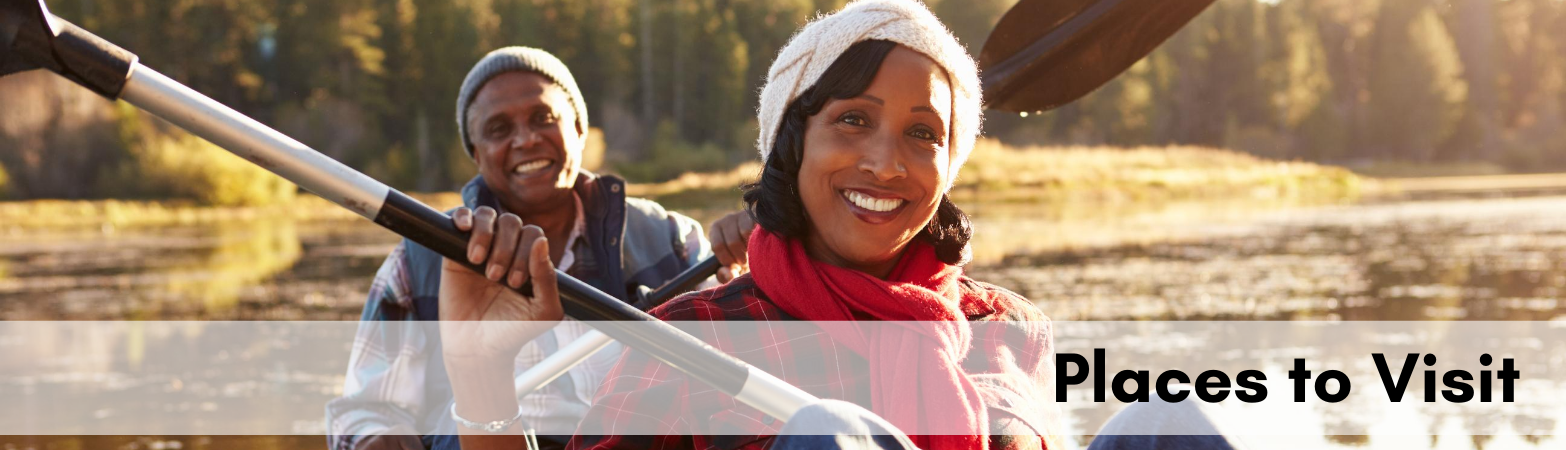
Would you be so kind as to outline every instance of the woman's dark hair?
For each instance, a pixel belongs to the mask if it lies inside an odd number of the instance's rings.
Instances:
[[[758,181],[742,187],[746,208],[758,224],[769,232],[793,239],[802,239],[809,233],[810,221],[797,188],[798,175],[802,164],[804,139],[808,119],[820,112],[829,100],[855,98],[867,90],[885,57],[898,45],[894,42],[883,40],[867,40],[852,45],[829,66],[816,83],[788,105],[781,119],[773,144]],[[966,248],[972,234],[971,224],[966,214],[951,201],[948,195],[943,195],[933,219],[917,236],[933,245],[939,259],[947,264],[958,265],[966,263]]]

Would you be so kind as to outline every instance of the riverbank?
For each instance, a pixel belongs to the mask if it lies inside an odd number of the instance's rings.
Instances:
[[[1516,194],[1534,191],[1566,191],[1566,173],[1544,173],[1540,174],[1514,174],[1394,178],[1387,178],[1379,181],[1391,192],[1408,195],[1444,195],[1481,192],[1496,194]]]
[[[1194,147],[1111,148],[1107,147],[1010,147],[988,139],[980,141],[958,180],[953,196],[957,202],[1127,204],[1198,200],[1230,201],[1243,200],[1348,200],[1382,188],[1377,182],[1341,168],[1302,162],[1269,160],[1233,151]],[[207,207],[190,202],[118,200],[42,200],[0,202],[0,229],[43,227],[105,227],[156,226],[267,219],[318,220],[346,220],[358,217],[314,195],[302,195],[287,204],[259,207]],[[656,199],[672,209],[735,209],[740,207],[739,186],[755,178],[761,165],[748,163],[724,172],[686,174],[669,182],[629,185],[629,195]],[[455,192],[412,195],[438,209],[454,208],[461,200]]]
[[[1367,192],[1385,189],[1375,181],[1339,167],[1304,162],[1270,160],[1235,151],[1187,146],[1122,148],[1102,147],[1011,147],[989,139],[980,140],[959,177],[952,195],[957,202],[1026,203],[1034,202],[1116,204],[1196,200],[1352,200]],[[690,173],[669,182],[631,187],[632,194],[658,199],[673,207],[710,205],[714,202],[738,204],[738,185],[755,178],[761,165],[750,162],[725,173]]]
[[[187,201],[125,200],[40,200],[0,202],[0,232],[10,229],[47,227],[96,228],[108,228],[138,226],[163,226],[235,221],[276,220],[283,219],[296,221],[347,220],[358,218],[356,214],[314,195],[300,195],[286,204],[253,207],[223,207],[205,206]],[[409,194],[435,208],[449,208],[461,203],[457,193]]]
[[[1119,148],[1093,147],[1010,147],[991,140],[981,140],[958,180],[959,195],[991,201],[1126,203],[1181,200],[1285,199],[1342,200],[1357,198],[1373,182],[1344,168],[1297,161],[1271,160],[1240,152],[1213,148],[1186,146]]]

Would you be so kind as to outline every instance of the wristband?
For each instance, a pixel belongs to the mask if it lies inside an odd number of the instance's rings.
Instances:
[[[516,415],[509,419],[484,422],[476,422],[468,420],[459,416],[456,410],[456,403],[452,402],[450,416],[459,424],[469,429],[491,433],[498,433],[507,429],[520,420],[522,413],[520,406]]]

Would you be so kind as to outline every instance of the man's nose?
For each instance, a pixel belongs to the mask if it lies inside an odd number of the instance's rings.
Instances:
[[[519,127],[517,132],[513,136],[512,147],[523,149],[529,148],[536,144],[540,137],[540,133],[536,132],[529,127]]]

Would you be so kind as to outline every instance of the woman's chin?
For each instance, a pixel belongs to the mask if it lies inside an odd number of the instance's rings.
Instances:
[[[917,234],[918,229],[911,229],[910,220],[903,220],[908,211],[904,211],[894,220],[881,223],[870,223],[860,220],[852,214],[835,215],[823,221],[819,220],[812,224],[813,228],[821,232],[815,236],[816,241],[814,246],[807,243],[807,249],[814,248],[811,255],[818,260],[842,267],[865,271],[873,271],[878,268],[889,269],[889,265],[895,263],[902,252]]]
[[[878,241],[870,240],[854,240],[850,238],[844,246],[835,252],[839,255],[850,265],[858,267],[871,267],[885,265],[896,261],[902,250],[906,248],[907,242],[902,242],[883,240]],[[883,245],[875,245],[871,242],[881,242]]]

